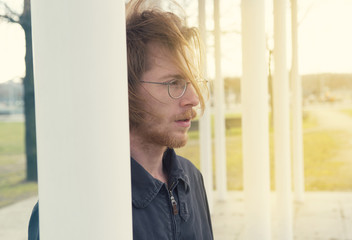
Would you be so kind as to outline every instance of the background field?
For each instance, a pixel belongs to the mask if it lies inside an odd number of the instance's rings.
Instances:
[[[25,182],[25,170],[24,139],[24,122],[0,122],[0,207],[1,207],[37,194],[37,184],[33,182]]]
[[[307,191],[352,191],[352,109],[334,110],[318,110],[306,111],[304,114],[304,155],[305,187]],[[25,182],[24,129],[24,124],[21,122],[0,122],[0,207],[2,207],[37,194],[37,184],[32,182]],[[227,115],[226,143],[227,151],[227,168],[228,190],[239,190],[243,189],[242,171],[242,143],[240,121],[240,114]],[[190,159],[199,167],[199,152],[198,131],[194,130],[190,132],[190,139],[186,147],[177,150],[178,154],[182,155]],[[275,189],[274,182],[275,170],[273,156],[273,132],[271,128],[270,135],[271,181],[273,190]],[[214,165],[214,173],[215,175],[215,163]]]

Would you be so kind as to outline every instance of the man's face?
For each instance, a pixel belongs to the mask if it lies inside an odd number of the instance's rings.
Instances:
[[[142,108],[149,113],[144,116],[146,121],[140,125],[136,133],[140,135],[146,143],[175,148],[181,147],[185,145],[188,139],[187,132],[190,126],[190,120],[196,116],[196,111],[192,108],[199,104],[199,100],[197,95],[191,84],[188,84],[187,89],[183,96],[177,99],[171,98],[168,93],[168,86],[159,84],[142,83],[138,90],[138,94],[145,99]],[[142,76],[141,80],[149,82],[166,82],[184,76],[182,73],[172,61],[172,56],[170,52],[166,50],[156,43],[148,44],[147,70]]]

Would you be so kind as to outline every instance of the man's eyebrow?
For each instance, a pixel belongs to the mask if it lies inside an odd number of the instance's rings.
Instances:
[[[183,79],[184,77],[183,75],[179,74],[169,74],[164,76],[160,79],[162,80],[177,79]]]

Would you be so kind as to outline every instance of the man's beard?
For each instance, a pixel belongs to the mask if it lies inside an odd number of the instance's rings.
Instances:
[[[185,133],[178,137],[173,135],[172,132],[170,132],[165,129],[160,129],[158,126],[158,121],[157,117],[147,116],[152,118],[152,120],[147,122],[152,123],[153,123],[153,127],[148,124],[142,123],[139,127],[139,132],[145,140],[146,142],[156,144],[161,146],[165,146],[169,148],[180,148],[186,145],[188,138],[187,130],[185,130]],[[196,115],[196,110],[192,109],[182,114],[175,116],[175,120],[189,118],[193,119]]]
[[[179,148],[185,146],[187,142],[188,138],[187,132],[182,139],[176,137],[171,135],[167,132],[159,132],[153,131],[155,132],[152,132],[147,136],[149,141],[150,142],[163,146],[165,146],[169,148]]]

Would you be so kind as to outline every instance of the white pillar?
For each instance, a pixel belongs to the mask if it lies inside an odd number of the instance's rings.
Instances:
[[[210,96],[209,96],[203,116],[199,120],[199,130],[200,152],[200,156],[201,170],[203,174],[208,200],[209,207],[211,214],[213,211],[213,177],[212,154],[212,142],[211,129],[210,106]],[[203,60],[203,74],[206,79],[207,76],[207,55],[206,51],[207,49],[206,19],[206,9],[205,0],[198,0],[199,20],[199,24],[200,34],[204,44]]]
[[[132,239],[132,219],[130,173],[127,73],[124,1],[106,0],[94,0],[90,1],[78,0],[32,0],[32,14],[34,53],[38,155],[40,214],[40,239],[61,240]]]
[[[221,62],[221,43],[220,14],[220,0],[214,0],[214,36],[215,50],[214,48],[215,56],[215,72],[214,93],[215,125],[214,129],[215,133],[215,148],[216,170],[216,187],[218,195],[218,200],[225,200],[227,195],[227,184],[226,151],[225,118],[224,85],[222,77]]]
[[[301,80],[299,76],[298,61],[298,33],[297,10],[297,0],[291,0],[291,6],[292,38],[292,66],[291,70],[292,102],[292,141],[293,173],[295,201],[300,202],[304,202],[304,169],[303,144],[302,121],[302,89]]]
[[[285,239],[289,240],[293,238],[292,225],[291,170],[290,145],[290,123],[289,86],[287,66],[286,29],[286,24],[287,0],[274,0],[274,62],[275,64],[273,84],[274,116],[274,139],[275,159],[276,191],[277,197],[276,210],[278,218],[278,239]]]
[[[269,152],[268,92],[267,71],[266,59],[265,38],[265,1],[249,0],[242,0],[242,51],[243,73],[241,84],[242,118],[243,152],[244,180],[245,225],[244,236],[244,240],[271,240],[270,209],[270,175]]]

